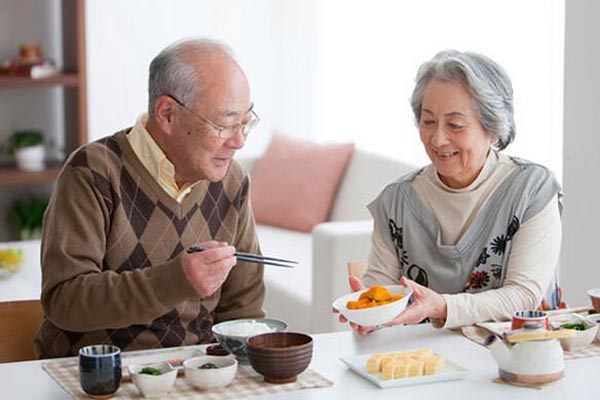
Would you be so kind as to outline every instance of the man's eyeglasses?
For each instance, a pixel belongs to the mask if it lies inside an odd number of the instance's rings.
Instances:
[[[188,107],[175,97],[172,95],[166,95],[174,100],[177,104],[195,116],[215,130],[218,137],[221,139],[227,140],[233,137],[239,132],[241,132],[245,139],[251,130],[256,127],[260,120],[260,119],[253,109],[249,111],[250,117],[246,122],[238,123],[226,127],[215,123],[203,116],[195,112]]]

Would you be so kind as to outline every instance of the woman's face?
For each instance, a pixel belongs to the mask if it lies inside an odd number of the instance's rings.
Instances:
[[[420,136],[427,153],[438,173],[443,183],[452,188],[464,188],[473,182],[477,177],[482,169],[489,151],[494,141],[494,137],[486,132],[479,120],[476,113],[471,95],[465,83],[458,81],[444,81],[433,78],[425,88],[421,108],[421,117],[419,123]]]

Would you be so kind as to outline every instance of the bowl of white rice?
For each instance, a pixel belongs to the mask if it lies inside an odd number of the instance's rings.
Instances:
[[[239,363],[244,364],[249,364],[247,344],[247,339],[253,336],[265,333],[278,332],[285,332],[287,329],[287,324],[279,320],[265,318],[263,319],[242,319],[226,321],[213,325],[212,332],[223,348],[235,356]]]

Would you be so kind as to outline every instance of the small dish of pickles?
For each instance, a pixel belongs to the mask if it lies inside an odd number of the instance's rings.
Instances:
[[[169,362],[162,362],[158,363],[141,365],[128,366],[129,373],[133,382],[140,392],[143,397],[148,397],[161,396],[166,392],[171,389],[175,382],[177,375],[177,370]]]

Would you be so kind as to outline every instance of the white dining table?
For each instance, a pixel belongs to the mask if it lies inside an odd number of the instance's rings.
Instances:
[[[600,391],[594,382],[600,375],[600,357],[583,358],[565,361],[566,373],[563,379],[539,389],[515,386],[492,382],[497,376],[497,364],[487,349],[467,339],[457,332],[434,329],[428,324],[390,328],[374,332],[364,337],[349,331],[314,335],[314,352],[310,367],[334,383],[333,387],[304,390],[282,394],[261,396],[260,399],[271,400],[284,398],[297,400],[322,399],[366,399],[370,400],[399,399],[451,399],[462,400],[474,398],[489,400],[495,399],[512,400],[543,398],[547,400],[557,399],[600,399]],[[459,380],[382,389],[353,372],[340,361],[339,357],[420,348],[427,347],[470,371],[463,379]],[[0,364],[0,399],[69,399],[68,394],[41,368],[41,360]]]

